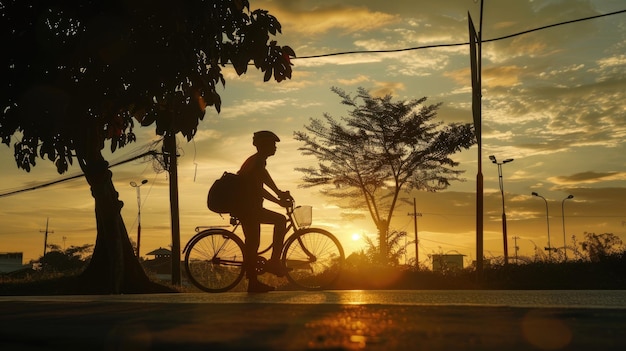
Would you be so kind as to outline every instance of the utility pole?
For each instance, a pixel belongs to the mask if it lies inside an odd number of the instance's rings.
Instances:
[[[477,164],[476,187],[476,271],[478,280],[482,280],[483,271],[484,241],[484,221],[483,214],[484,196],[483,192],[484,188],[482,169],[482,78],[482,44],[483,10],[483,0],[480,1],[479,29],[477,32],[469,12],[468,12],[470,60],[472,95],[472,113],[477,144]]]
[[[40,230],[41,233],[45,233],[44,244],[43,256],[45,256],[47,247],[47,244],[48,234],[50,234],[54,233],[54,231],[50,231],[49,228],[49,218],[48,216],[46,223],[46,227],[45,231]]]
[[[418,251],[419,253],[418,242],[418,236],[417,217],[422,217],[422,213],[418,213],[416,209],[416,200],[414,197],[413,202],[413,213],[409,213],[408,215],[413,217],[414,219],[414,223],[415,243],[415,250],[416,262],[416,266],[419,270],[419,256]]]
[[[179,208],[178,186],[177,163],[176,137],[174,133],[168,132],[164,138],[164,143],[163,147],[164,151],[164,158],[167,160],[169,176],[170,200],[172,247],[172,254],[171,258],[172,274],[171,281],[174,286],[181,286],[180,233]]]
[[[517,240],[521,238],[517,237],[519,236],[515,236],[511,239],[514,239],[515,246],[514,247],[515,251],[515,255],[516,263],[519,262],[518,259],[518,254],[519,246],[517,244]]]

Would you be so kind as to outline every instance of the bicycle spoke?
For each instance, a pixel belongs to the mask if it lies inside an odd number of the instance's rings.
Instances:
[[[241,279],[243,275],[243,257],[242,244],[238,238],[232,233],[225,231],[215,231],[199,237],[187,251],[186,260],[186,266],[189,279],[198,287],[203,290],[211,292],[216,292],[227,291],[236,285]]]
[[[306,289],[319,289],[329,287],[339,276],[343,263],[343,250],[336,238],[329,233],[319,229],[310,228],[300,233],[296,234],[296,237],[288,242],[285,250],[283,259],[285,264],[290,270],[288,277],[290,281]]]

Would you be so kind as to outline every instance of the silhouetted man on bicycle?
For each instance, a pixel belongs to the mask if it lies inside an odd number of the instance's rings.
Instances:
[[[241,180],[243,198],[237,211],[234,215],[239,219],[243,229],[245,238],[246,274],[249,281],[248,292],[267,292],[276,289],[257,280],[256,260],[260,242],[261,224],[273,224],[273,241],[271,257],[264,270],[278,276],[285,276],[286,268],[281,264],[280,259],[284,237],[286,233],[286,217],[282,214],[263,208],[264,199],[274,202],[284,207],[290,206],[292,200],[289,193],[279,190],[266,168],[266,159],[276,153],[276,143],[280,141],[277,135],[270,131],[259,131],[253,134],[253,145],[257,148],[257,152],[248,158],[243,164],[238,172]],[[266,186],[274,192],[274,194],[267,190]]]

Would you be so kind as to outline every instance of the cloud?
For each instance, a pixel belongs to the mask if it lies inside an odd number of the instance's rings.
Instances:
[[[626,180],[626,172],[602,172],[588,171],[574,174],[569,176],[561,176],[551,177],[547,179],[556,184],[562,185],[571,184],[588,184],[604,182],[609,181],[617,181]]]
[[[514,65],[501,65],[499,66],[495,66],[488,68],[484,68],[482,72],[482,81],[483,87],[489,88],[500,87],[511,87],[520,84],[520,77],[528,69]],[[457,84],[468,85],[470,82],[470,68],[468,67],[463,69],[444,72],[443,75],[454,80]]]
[[[196,142],[200,142],[206,140],[218,140],[222,139],[224,134],[223,132],[211,129],[204,128],[200,128],[196,133],[194,137],[194,141]]]
[[[598,66],[601,68],[608,68],[618,66],[626,66],[626,55],[621,54],[623,55],[619,55],[610,57],[603,58],[599,60],[598,61]]]
[[[396,54],[394,58],[400,63],[389,64],[387,70],[390,75],[412,77],[429,76],[441,69],[448,66],[451,58],[448,54],[435,51],[433,52],[420,52],[418,56],[415,52],[407,52],[400,54]],[[468,82],[470,76],[468,71],[468,74],[465,79],[465,82]]]
[[[278,7],[267,4],[272,14],[278,18],[283,27],[288,27],[288,32],[293,35],[300,35],[313,36],[335,31],[341,35],[351,33],[372,31],[398,21],[400,16],[377,11],[373,11],[365,7],[359,6],[334,5],[318,6],[306,9],[300,8],[298,9],[288,5]]]
[[[266,101],[264,100],[256,100],[244,99],[246,100],[236,101],[231,105],[223,107],[220,115],[221,117],[230,119],[237,118],[242,116],[251,115],[267,114],[271,111],[292,102],[288,99],[278,99]]]
[[[292,60],[296,70],[300,68],[328,66],[335,66],[348,65],[372,63],[377,63],[383,61],[384,56],[380,54],[365,53],[363,54],[330,56],[323,57],[309,58],[301,60],[297,59],[298,58]]]
[[[356,85],[361,84],[361,83],[370,81],[369,77],[365,75],[360,74],[352,78],[344,79],[338,79],[337,82],[343,85]]]
[[[372,96],[377,97],[383,97],[387,95],[398,96],[398,91],[406,89],[404,83],[398,82],[376,82],[375,84],[376,88],[371,90]]]
[[[504,86],[509,87],[514,86],[520,84],[520,76],[525,70],[521,67],[516,66],[512,65],[506,66],[497,66],[493,68],[485,69],[483,72],[483,78],[482,82],[484,87],[491,87]]]

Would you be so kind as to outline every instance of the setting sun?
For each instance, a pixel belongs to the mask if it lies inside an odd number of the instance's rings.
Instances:
[[[361,239],[361,235],[357,233],[353,233],[351,237],[353,241],[357,241]]]

